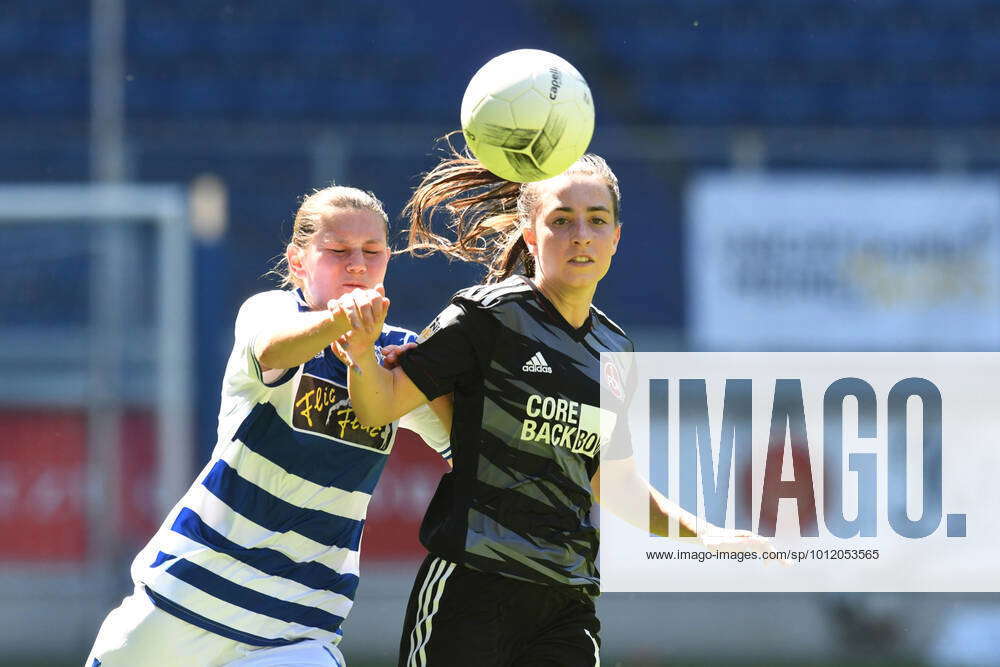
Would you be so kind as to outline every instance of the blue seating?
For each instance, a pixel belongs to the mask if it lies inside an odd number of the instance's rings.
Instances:
[[[813,85],[799,84],[771,84],[761,94],[756,116],[763,125],[801,124],[805,125],[826,123],[831,116],[829,102],[822,88]]]
[[[915,106],[916,96],[911,91],[902,86],[877,85],[861,86],[853,85],[843,88],[840,112],[843,124],[852,125],[891,125],[912,121],[918,111]]]
[[[945,125],[994,125],[1000,122],[1000,93],[995,85],[975,84],[950,85],[945,95],[936,90],[930,90],[923,100],[924,120],[930,124]]]
[[[963,41],[960,37],[939,29],[909,29],[901,29],[887,30],[879,36],[879,49],[878,56],[883,63],[902,68],[914,66],[932,66],[943,61],[962,48]]]
[[[870,32],[862,27],[820,28],[786,33],[784,42],[785,46],[784,58],[788,62],[803,68],[805,74],[812,68],[824,68],[837,67],[845,65],[862,66],[874,57],[874,48],[870,39]]]
[[[455,99],[477,63],[496,53],[495,44],[509,43],[511,47],[545,44],[558,51],[581,35],[598,39],[596,51],[588,45],[591,84],[600,88],[603,77],[623,77],[634,96],[622,109],[646,122],[857,125],[867,123],[937,125],[993,122],[1000,115],[992,88],[1000,83],[1000,4],[991,0],[678,0],[562,0],[587,30],[559,35],[543,10],[521,4],[497,16],[462,0],[446,0],[419,6],[409,3],[359,0],[348,5],[320,0],[297,0],[294,12],[269,0],[250,0],[227,4],[188,0],[129,3],[127,15],[128,110],[135,118],[332,119],[356,121],[405,119],[453,122]],[[85,117],[90,33],[88,7],[66,0],[45,3],[12,0],[0,21],[0,78],[12,99],[0,113]],[[444,27],[455,27],[452,40],[428,45],[423,37]],[[462,27],[479,25],[489,17],[490,40]],[[625,113],[609,98],[601,100],[606,114]],[[25,59],[38,61],[25,70]]]
[[[81,110],[87,109],[89,90],[87,82],[76,72],[56,69],[45,72],[27,72],[14,75],[0,76],[0,86],[4,91],[4,104],[0,106],[0,116],[9,118],[42,117],[73,118],[79,117]]]
[[[970,66],[980,76],[991,74],[996,79],[1000,73],[1000,39],[998,39],[996,30],[990,30],[980,29],[965,36],[970,61]]]
[[[717,81],[685,82],[681,81],[663,82],[643,87],[643,101],[658,113],[673,121],[696,125],[724,124],[748,120],[756,109],[756,96],[749,86],[738,81],[724,80]]]
[[[232,262],[224,271],[227,321],[241,299],[261,287],[260,273],[286,240],[297,196],[333,177],[375,190],[384,198],[393,220],[412,188],[415,156],[350,153],[340,174],[317,173],[325,164],[319,149],[291,140],[286,152],[235,146],[229,139],[165,147],[158,121],[180,122],[178,135],[201,122],[235,121],[266,129],[271,121],[286,127],[339,129],[371,122],[417,122],[442,131],[458,125],[458,102],[465,83],[479,64],[504,49],[533,46],[562,53],[578,63],[593,87],[600,114],[594,149],[600,153],[609,129],[624,118],[658,125],[717,126],[995,127],[1000,119],[1000,0],[561,0],[507,3],[502,8],[461,0],[415,3],[402,0],[297,0],[291,3],[268,1],[144,0],[127,4],[126,96],[129,125],[129,166],[136,180],[185,183],[201,172],[217,172],[229,187],[232,228],[225,245]],[[36,150],[27,139],[3,146],[0,180],[77,181],[89,176],[86,122],[89,112],[89,3],[76,0],[8,0],[0,17],[0,117],[6,126],[23,123],[26,137],[39,127],[72,128]],[[649,312],[649,294],[629,297],[629,272],[612,272],[600,289],[615,301],[610,314],[622,323],[684,325],[682,210],[675,196],[687,165],[662,169],[620,158],[613,161],[625,187],[625,219],[645,225],[625,234],[619,260],[660,279],[652,288],[663,311]],[[397,322],[418,327],[441,306],[426,299],[427,285],[442,291],[478,278],[474,271],[399,257],[390,272]],[[61,266],[58,279],[73,283],[72,270]],[[794,166],[816,167],[815,152]],[[434,135],[428,131],[425,148],[431,153]]]
[[[609,30],[605,36],[605,43],[610,52],[638,65],[674,65],[709,57],[713,48],[709,39],[701,32],[693,28],[683,29],[662,29],[658,27],[639,28],[622,26],[618,31]]]

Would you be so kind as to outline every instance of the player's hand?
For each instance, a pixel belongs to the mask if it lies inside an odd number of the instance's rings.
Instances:
[[[355,371],[360,373],[360,366],[355,362],[366,354],[370,354],[375,342],[381,334],[382,327],[389,307],[389,300],[385,296],[384,288],[380,283],[376,288],[367,290],[357,289],[338,298],[329,301],[327,305],[333,320],[339,324],[343,324],[346,332],[337,338],[331,345],[332,350],[340,360]]]
[[[347,337],[352,327],[347,308],[348,301],[341,297],[329,300],[327,304],[330,319],[334,322],[336,332],[341,332],[337,339],[332,342],[330,346],[335,355],[349,368],[360,373],[360,368],[352,356],[347,350]]]
[[[747,530],[736,530],[710,525],[699,533],[698,540],[711,552],[741,552],[772,553],[776,551],[769,539]],[[787,559],[779,558],[768,559],[764,563],[776,562],[786,566],[792,565]]]
[[[328,300],[327,307],[330,320],[334,323],[336,332],[341,335],[347,332],[351,329],[352,325],[347,312],[345,309],[346,302],[342,302],[343,297],[336,299]]]
[[[382,327],[391,301],[385,297],[384,287],[380,284],[373,289],[357,289],[336,299],[336,306],[343,311],[350,324],[350,330],[345,341],[348,343],[347,351],[360,353],[369,351],[381,334]]]
[[[382,347],[383,363],[383,367],[390,370],[398,366],[400,358],[408,351],[417,347],[417,343],[413,342],[409,342],[402,345],[390,345]]]

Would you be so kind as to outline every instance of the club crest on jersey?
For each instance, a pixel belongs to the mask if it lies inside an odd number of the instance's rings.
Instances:
[[[350,402],[347,388],[313,375],[303,374],[299,383],[292,409],[292,426],[298,430],[342,441],[355,445],[380,451],[386,451],[391,441],[392,424],[379,427],[365,427],[359,422]]]
[[[458,305],[451,304],[440,313],[430,324],[421,331],[417,338],[416,342],[421,343],[425,342],[438,331],[454,322],[459,317],[464,313]]]
[[[418,334],[417,341],[419,343],[423,343],[433,335],[440,327],[437,322],[437,320],[433,321]]]
[[[608,360],[602,365],[602,382],[619,401],[625,401],[624,390],[619,371],[612,361]]]
[[[552,369],[545,360],[540,351],[538,352],[522,366],[522,371],[534,373],[552,373]]]

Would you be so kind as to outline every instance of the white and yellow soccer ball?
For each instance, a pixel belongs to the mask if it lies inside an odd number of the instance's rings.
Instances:
[[[541,50],[523,49],[505,53],[487,62],[472,78],[464,95],[461,108],[461,124],[467,144],[478,160],[494,174],[509,181],[526,182],[541,180],[560,174],[584,154],[590,142],[594,127],[594,106],[588,85],[576,68],[561,57]]]

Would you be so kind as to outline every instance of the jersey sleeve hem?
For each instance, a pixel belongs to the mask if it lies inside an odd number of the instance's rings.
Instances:
[[[276,388],[288,382],[295,374],[299,367],[298,365],[285,370],[280,376],[273,380],[269,381],[265,380],[264,376],[264,372],[254,351],[256,344],[256,336],[254,336],[247,345],[246,352],[252,377],[259,383],[264,386],[270,388]]]
[[[424,395],[429,400],[433,400],[447,392],[440,389],[432,376],[425,371],[417,364],[411,362],[408,355],[405,354],[400,356],[399,365],[410,380]]]
[[[275,380],[270,382],[262,381],[263,385],[269,388],[276,388],[286,383],[293,378],[299,367],[299,365],[285,370],[285,371],[280,377]]]
[[[399,428],[409,430],[419,436],[427,446],[434,450],[446,460],[451,460],[451,450],[450,435],[446,430],[431,408],[429,404],[423,404],[402,417],[399,422]]]

